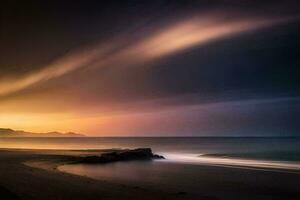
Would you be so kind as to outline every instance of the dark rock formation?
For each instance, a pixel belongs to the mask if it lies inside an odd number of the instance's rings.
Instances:
[[[137,148],[139,149],[127,150],[123,150],[106,153],[104,153],[99,156],[89,156],[83,157],[80,161],[79,159],[79,163],[106,163],[120,161],[142,160],[162,159],[164,159],[164,157],[159,155],[153,154],[151,149],[149,148]]]

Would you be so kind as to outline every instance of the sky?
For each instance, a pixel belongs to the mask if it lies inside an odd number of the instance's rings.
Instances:
[[[61,131],[66,132],[72,131],[92,136],[300,136],[300,71],[299,66],[300,26],[300,5],[296,0],[278,1],[225,0],[173,1],[162,0],[142,1],[39,1],[35,0],[21,1],[3,1],[0,10],[0,127],[37,132]]]

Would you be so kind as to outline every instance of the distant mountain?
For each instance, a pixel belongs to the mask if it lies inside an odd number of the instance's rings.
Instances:
[[[0,137],[84,137],[84,135],[76,133],[71,132],[63,133],[57,132],[39,133],[28,132],[17,130],[15,130],[7,128],[0,128]]]

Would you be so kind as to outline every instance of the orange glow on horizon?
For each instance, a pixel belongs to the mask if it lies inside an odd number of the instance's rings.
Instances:
[[[52,80],[63,79],[68,75],[74,77],[75,71],[84,68],[92,74],[95,68],[110,67],[128,67],[147,64],[152,61],[155,61],[185,50],[203,45],[216,40],[226,38],[234,35],[284,22],[284,19],[260,19],[245,17],[222,20],[222,16],[215,16],[210,14],[186,19],[179,22],[161,27],[155,31],[149,33],[140,40],[133,42],[125,37],[120,40],[113,40],[103,44],[91,46],[82,50],[72,52],[68,54],[35,72],[31,72],[20,77],[0,77],[0,128],[5,127],[20,130],[35,132],[46,132],[55,131],[66,132],[70,131],[79,133],[95,135],[128,134],[142,130],[149,130],[156,125],[153,121],[165,120],[161,128],[164,131],[170,127],[163,127],[164,123],[172,126],[167,116],[160,117],[146,113],[142,107],[138,114],[128,111],[118,115],[113,115],[113,108],[110,107],[112,103],[107,100],[100,101],[92,99],[92,95],[81,101],[81,85],[72,91],[74,96],[69,95],[64,89],[80,83],[74,83],[71,77],[68,81],[60,80],[63,83],[55,85],[55,91],[49,91],[41,87],[44,93],[40,94],[34,90],[32,86],[40,85],[44,86]],[[110,91],[110,86],[107,86],[108,94]],[[83,73],[77,76],[82,76],[87,74]],[[125,103],[119,107],[126,107]],[[58,88],[62,85],[67,87]],[[122,41],[127,45],[122,45]],[[103,111],[105,107],[109,109]],[[158,109],[153,112],[159,112]]]

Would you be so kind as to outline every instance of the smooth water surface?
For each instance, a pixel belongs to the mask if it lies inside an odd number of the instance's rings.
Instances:
[[[300,161],[300,138],[249,138],[243,137],[239,138],[225,137],[164,137],[160,138],[156,137],[147,137],[109,138],[105,137],[101,138],[84,137],[82,138],[0,138],[0,148],[46,149],[94,149],[129,148],[150,147],[156,153],[164,155],[182,154],[187,155],[202,155],[209,154],[215,156],[226,156],[238,158],[243,158],[259,160],[259,159],[268,160],[291,161]]]

